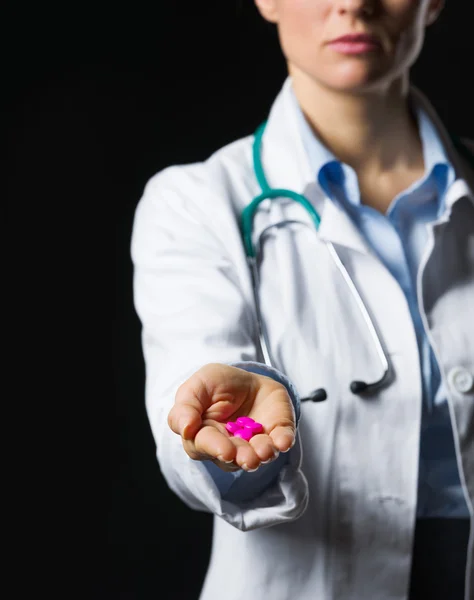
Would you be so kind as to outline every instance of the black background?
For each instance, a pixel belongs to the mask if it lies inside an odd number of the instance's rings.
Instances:
[[[55,397],[59,402],[31,403],[30,422],[44,411],[57,436],[41,435],[46,451],[41,461],[28,461],[36,507],[40,498],[59,524],[55,556],[63,556],[76,573],[59,596],[73,598],[74,590],[95,574],[83,598],[131,599],[197,599],[209,557],[212,522],[209,515],[190,511],[168,490],[155,459],[155,449],[144,409],[144,370],[140,342],[140,326],[132,302],[132,268],[129,249],[134,210],[147,180],[166,165],[203,160],[218,147],[250,133],[264,118],[287,73],[274,29],[262,21],[250,0],[161,1],[103,5],[38,3],[31,7],[11,3],[4,20],[11,42],[3,75],[6,86],[9,153],[7,179],[11,220],[9,254],[14,274],[15,302],[21,313],[14,327],[26,326],[27,355],[22,354],[20,368],[26,364],[35,381],[36,397]],[[412,79],[429,97],[448,127],[460,135],[474,138],[472,75],[473,43],[467,13],[469,2],[450,1],[439,22],[429,29],[423,53],[412,72]],[[32,519],[42,535],[27,538],[43,549],[51,532],[37,508]],[[48,587],[62,579],[58,569],[42,572]]]

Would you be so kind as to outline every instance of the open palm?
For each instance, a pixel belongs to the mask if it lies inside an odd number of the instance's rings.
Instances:
[[[197,460],[211,460],[224,470],[231,471],[241,468],[251,471],[291,448],[295,439],[295,418],[293,406],[286,388],[281,384],[268,377],[247,372],[241,369],[222,364],[213,363],[205,366],[195,373],[180,386],[176,395],[175,403],[168,417],[168,424],[175,433],[181,435],[184,449],[191,458]],[[228,433],[224,426],[228,420],[234,421],[240,416],[248,416],[263,425],[263,432],[252,437],[248,442]]]

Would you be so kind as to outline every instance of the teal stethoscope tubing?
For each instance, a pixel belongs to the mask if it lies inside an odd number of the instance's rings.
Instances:
[[[252,279],[252,285],[256,311],[260,350],[266,365],[274,366],[269,350],[269,344],[263,322],[259,298],[259,291],[258,252],[255,248],[252,240],[253,224],[254,218],[260,204],[266,199],[288,198],[302,205],[311,217],[317,232],[321,222],[320,215],[305,196],[296,192],[285,189],[271,188],[266,179],[261,159],[261,143],[266,124],[264,121],[256,130],[253,145],[253,164],[255,175],[262,191],[243,211],[241,217],[241,231]],[[330,254],[347,285],[360,311],[375,346],[377,354],[383,369],[383,375],[379,380],[369,383],[357,380],[350,383],[350,390],[355,394],[368,394],[377,390],[385,384],[389,375],[389,363],[373,322],[353,281],[338,255],[332,243],[325,241],[326,245]],[[451,134],[452,141],[459,153],[474,167],[474,157],[458,137]],[[327,399],[327,394],[324,388],[318,388],[300,401],[308,401],[319,402]],[[291,221],[285,221],[274,226],[280,226]]]
[[[284,189],[276,189],[270,187],[265,176],[261,159],[261,142],[266,123],[265,121],[256,131],[253,146],[253,162],[255,174],[262,191],[243,211],[241,217],[241,225],[247,257],[255,257],[256,255],[252,240],[253,221],[256,212],[261,202],[267,199],[274,199],[280,197],[287,197],[301,204],[308,212],[311,216],[317,231],[321,221],[320,216],[308,200],[302,195],[293,191]]]

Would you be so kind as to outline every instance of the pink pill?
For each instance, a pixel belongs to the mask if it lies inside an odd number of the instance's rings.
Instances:
[[[244,428],[249,429],[254,435],[262,432],[263,430],[263,426],[262,424],[257,422],[247,424]]]
[[[237,418],[236,423],[242,427],[244,427],[244,426],[255,422],[252,418],[244,416]]]
[[[237,431],[241,429],[241,427],[234,422],[230,421],[226,423],[226,430],[233,434]]]
[[[234,435],[235,437],[239,437],[247,441],[248,441],[253,437],[253,433],[247,428],[242,428],[235,432]]]

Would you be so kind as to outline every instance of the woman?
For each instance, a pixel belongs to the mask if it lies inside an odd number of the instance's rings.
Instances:
[[[435,597],[466,600],[474,595],[472,518],[474,490],[474,320],[471,313],[474,294],[474,237],[473,174],[465,149],[452,141],[427,99],[409,83],[409,69],[420,52],[426,27],[438,17],[443,0],[255,0],[263,17],[276,25],[290,74],[273,106],[260,142],[253,135],[224,147],[203,163],[165,169],[149,181],[137,210],[132,244],[136,307],[143,324],[143,343],[147,369],[147,408],[161,469],[171,489],[190,507],[215,514],[212,556],[201,599],[305,599],[337,600]],[[253,236],[244,245],[239,224],[244,210],[268,186],[300,193],[319,215],[309,214],[300,201],[278,192],[258,205],[253,222]],[[262,423],[265,430],[248,441],[227,434],[224,423],[244,414]],[[258,251],[258,306],[254,296],[246,252]],[[268,348],[259,343],[258,307]],[[369,386],[350,385],[361,378]]]

